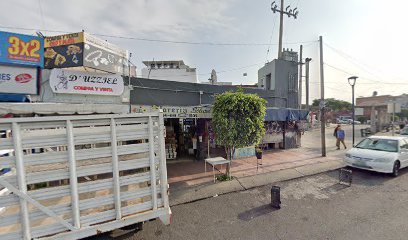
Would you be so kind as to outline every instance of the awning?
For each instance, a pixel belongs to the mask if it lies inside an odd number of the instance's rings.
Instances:
[[[309,111],[305,110],[294,109],[284,108],[267,108],[266,110],[265,121],[290,121],[307,120],[307,117],[309,113]]]
[[[28,99],[27,95],[21,94],[1,94],[0,92],[0,102],[30,102],[29,97]]]
[[[49,115],[58,114],[62,115],[83,114],[106,114],[113,113],[117,114],[129,112],[129,105],[113,104],[81,104],[59,103],[0,103],[0,116],[11,113],[12,114],[44,114]]]

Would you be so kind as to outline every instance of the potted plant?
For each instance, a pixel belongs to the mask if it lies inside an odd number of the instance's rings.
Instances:
[[[262,159],[262,149],[258,147],[258,148],[255,149],[255,151],[257,159]]]

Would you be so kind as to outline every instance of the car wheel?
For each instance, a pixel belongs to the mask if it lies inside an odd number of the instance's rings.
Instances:
[[[392,175],[393,177],[397,177],[399,175],[400,165],[399,161],[397,161],[394,163]]]

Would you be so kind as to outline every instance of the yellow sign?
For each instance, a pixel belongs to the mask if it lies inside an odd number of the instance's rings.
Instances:
[[[74,33],[62,35],[47,37],[45,38],[44,42],[44,46],[45,48],[59,46],[76,44],[77,43],[83,43],[84,41],[84,33],[82,32],[78,32],[80,33]]]

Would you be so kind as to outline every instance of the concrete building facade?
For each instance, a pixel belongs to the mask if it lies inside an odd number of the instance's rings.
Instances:
[[[194,83],[198,83],[196,68],[192,68],[185,64],[183,60],[171,60],[167,61],[143,61],[146,67],[142,69],[142,78],[151,79],[172,81],[179,82]]]
[[[262,89],[268,90],[273,92],[273,96],[279,100],[279,105],[289,108],[298,108],[298,66],[297,61],[289,61],[280,59],[276,59],[271,62],[265,64],[265,66],[258,70],[258,87]]]

